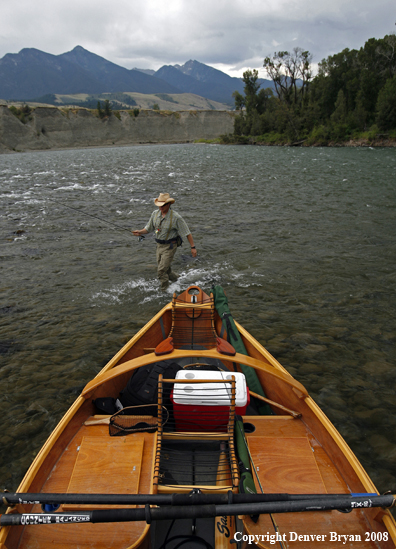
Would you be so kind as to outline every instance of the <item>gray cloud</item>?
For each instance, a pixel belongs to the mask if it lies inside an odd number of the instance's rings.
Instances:
[[[97,54],[128,68],[136,67],[157,69],[164,64],[183,63],[191,58],[219,68],[233,75],[240,75],[247,67],[261,69],[264,57],[280,50],[290,50],[297,45],[312,52],[315,63],[344,49],[360,48],[370,37],[380,38],[395,31],[395,0],[333,0],[324,4],[316,0],[214,0],[144,0],[118,0],[116,4],[101,0],[52,0],[51,2],[18,0],[11,4],[8,0],[0,0],[0,56],[20,51],[23,47],[33,47],[54,54],[62,53],[80,45]]]

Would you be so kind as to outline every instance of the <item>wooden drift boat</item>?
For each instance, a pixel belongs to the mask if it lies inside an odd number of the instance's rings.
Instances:
[[[130,340],[86,387],[59,423],[33,462],[15,494],[5,493],[4,500],[9,506],[0,519],[0,549],[92,548],[99,549],[202,547],[223,548],[260,547],[305,548],[318,544],[322,549],[342,547],[393,548],[396,542],[396,524],[389,510],[396,500],[392,494],[381,496],[357,459],[338,432],[301,385],[241,326],[231,318],[222,288],[216,286],[210,296],[194,285],[176,297]]]

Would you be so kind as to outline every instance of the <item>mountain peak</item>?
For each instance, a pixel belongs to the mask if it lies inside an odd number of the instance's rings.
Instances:
[[[179,89],[153,76],[119,66],[89,51],[78,45],[71,51],[58,55],[49,54],[33,48],[26,48],[17,54],[6,54],[0,62],[0,98],[25,100],[37,98],[50,94],[59,94],[68,95],[80,93],[94,94],[126,92],[136,92],[149,94],[156,93],[180,93]]]
[[[14,99],[27,100],[50,94],[72,95],[78,93],[94,94],[134,92],[150,94],[167,93],[192,93],[220,103],[233,104],[232,94],[236,90],[243,93],[243,82],[192,58],[183,65],[165,66],[155,72],[147,70],[127,69],[85,49],[80,45],[76,45],[71,51],[58,55],[49,54],[33,48],[26,48],[17,54],[6,54],[0,62],[0,98],[5,99]]]
[[[98,55],[87,50],[81,46],[78,45],[70,51],[60,55],[60,57],[70,58],[76,62],[79,62],[76,60],[83,60],[88,61],[95,59],[111,63]]]
[[[72,54],[76,54],[83,55],[89,57],[95,57],[100,59],[104,59],[104,58],[90,51],[79,45],[77,45],[69,52],[66,53]]]
[[[211,81],[214,79],[224,82],[228,80],[231,82],[231,77],[224,73],[214,68],[204,64],[198,61],[190,59],[182,66],[177,66],[178,70],[179,70],[185,74],[191,76],[199,81],[206,82]]]

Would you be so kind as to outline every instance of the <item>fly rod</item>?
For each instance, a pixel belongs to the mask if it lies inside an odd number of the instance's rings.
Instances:
[[[119,225],[115,223],[104,219],[89,213],[85,212],[85,211],[68,205],[51,198],[47,197],[47,199],[57,204],[67,208],[78,212],[91,217],[98,220],[108,224],[120,230],[126,231],[130,233],[132,237],[131,230],[125,227]],[[139,241],[142,241],[144,238],[143,234],[139,237]]]

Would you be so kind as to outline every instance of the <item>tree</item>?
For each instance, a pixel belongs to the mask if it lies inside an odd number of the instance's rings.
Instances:
[[[297,47],[293,49],[293,53],[286,51],[275,52],[273,57],[265,57],[263,65],[271,79],[273,80],[276,92],[280,100],[284,101],[289,105],[298,105],[303,101],[308,91],[309,84],[312,78],[312,73],[311,66],[312,56],[309,51],[305,51],[301,48]]]
[[[249,115],[255,108],[257,111],[257,106],[258,100],[257,93],[261,85],[257,83],[258,77],[258,72],[255,68],[253,71],[249,69],[243,73],[244,90],[245,96],[242,96],[237,90],[233,94],[233,98],[234,96],[236,110],[243,110],[245,107],[247,112]]]
[[[273,91],[269,88],[260,91],[260,85],[258,82],[258,72],[255,68],[254,70],[248,70],[243,73],[244,90],[245,96],[236,91],[233,94],[236,110],[242,111],[235,121],[235,126],[234,130],[237,135],[259,135],[263,131],[263,126],[267,127],[267,124],[263,122],[261,115],[266,111],[273,96]],[[245,107],[245,115],[243,110]]]
[[[237,91],[234,91],[232,95],[234,98],[235,105],[235,109],[238,111],[242,111],[245,105],[245,100],[244,96]]]
[[[347,107],[344,93],[341,88],[338,93],[337,100],[335,104],[335,109],[331,116],[332,121],[336,123],[340,123],[342,124],[346,122],[347,116]]]
[[[246,109],[248,113],[252,112],[253,110],[257,110],[258,103],[257,99],[257,93],[261,85],[257,83],[258,77],[258,72],[255,68],[254,71],[248,70],[243,73],[243,77],[245,97],[245,103]]]
[[[102,110],[102,105],[99,100],[97,103],[97,109],[99,117],[99,118],[110,117],[112,112],[111,104],[110,103],[109,99],[105,99]]]
[[[391,35],[379,40],[372,38],[365,43],[364,47],[360,49],[358,59],[360,72],[359,76],[360,80],[360,87],[362,103],[366,111],[370,112],[372,121],[374,120],[377,100],[379,92],[389,78],[396,74],[396,39],[395,35]]]
[[[360,85],[360,74],[361,70],[358,59],[358,51],[346,48],[341,52],[324,60],[319,63],[319,72],[317,78],[315,78],[315,87],[319,87],[318,94],[321,107],[324,118],[328,119],[334,111],[334,107],[337,100],[339,91],[342,90],[345,98],[347,111],[353,111],[355,107],[355,101]]]
[[[388,79],[385,85],[380,92],[378,96],[377,107],[377,124],[381,130],[388,130],[396,128],[396,75],[392,79]]]
[[[104,114],[109,117],[111,114],[111,107],[109,99],[106,99],[104,102]]]
[[[263,65],[274,84],[275,92],[260,89],[257,70],[246,71],[243,76],[245,94],[234,92],[235,107],[241,114],[235,118],[235,135],[254,136],[272,133],[271,137],[281,142],[297,142],[307,138],[313,144],[318,137],[320,142],[331,140],[346,140],[354,131],[365,131],[369,128],[376,132],[396,129],[396,35],[392,34],[381,39],[370,38],[360,50],[352,50],[346,49],[321,61],[318,74],[313,79],[310,65],[312,58],[309,52],[297,47],[292,52],[284,51],[277,52],[271,57],[265,57]]]
[[[377,41],[378,45],[376,50],[378,57],[382,59],[382,74],[387,78],[396,75],[396,37],[395,33],[390,35],[386,35],[383,39]]]

